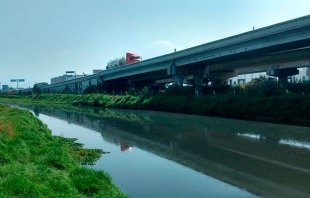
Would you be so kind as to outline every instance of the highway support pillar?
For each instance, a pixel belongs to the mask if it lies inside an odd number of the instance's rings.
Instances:
[[[195,85],[194,83],[195,91],[195,96],[199,96],[203,95],[203,84],[202,86],[203,82],[203,76],[202,74],[198,75],[200,74],[196,74],[195,76],[194,74],[194,79]]]
[[[78,91],[78,82],[77,82],[75,83],[74,84],[74,93],[76,93],[77,95]]]
[[[195,93],[195,95],[202,95],[202,84],[203,76],[208,73],[208,68],[207,66],[203,66],[187,67],[176,67],[176,65],[174,61],[172,61],[172,64],[168,66],[167,70],[167,74],[173,76],[176,85],[183,86],[183,81],[184,77],[191,75],[194,75]]]
[[[173,60],[172,63],[169,67],[168,65],[167,72],[167,74],[170,75],[172,75],[174,79],[175,84],[181,86],[183,85],[183,77],[181,73],[180,73],[176,67],[175,63]]]
[[[285,69],[277,69],[269,70],[265,73],[269,76],[279,77],[278,78],[278,82],[282,84],[286,84],[287,82],[288,75],[289,76],[291,76],[299,74],[299,70],[296,68],[287,68]]]
[[[69,93],[69,89],[70,90],[68,85],[65,85],[65,93]]]
[[[79,82],[78,85],[78,93],[82,93],[82,82]]]
[[[181,75],[175,75],[174,77],[174,81],[176,85],[181,86],[183,86],[183,76]]]

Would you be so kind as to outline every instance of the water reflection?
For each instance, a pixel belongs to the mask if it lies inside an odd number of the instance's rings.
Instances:
[[[51,106],[47,107],[37,106],[31,106],[37,117],[41,114],[50,115],[80,125],[86,126],[99,132],[104,140],[120,146],[120,151],[127,152],[136,147],[146,150],[184,165],[210,176],[258,195],[273,197],[306,197],[310,195],[310,128],[302,127],[235,120],[207,117],[144,111],[133,111],[113,109],[85,108],[70,107],[62,108]]]
[[[133,147],[129,144],[125,142],[120,142],[120,147],[121,151],[125,151],[132,150]]]

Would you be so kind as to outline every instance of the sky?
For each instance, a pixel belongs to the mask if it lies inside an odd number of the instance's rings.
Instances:
[[[310,0],[304,0],[183,0],[52,0],[0,0],[0,84],[16,88],[17,84],[9,81],[13,79],[25,79],[25,82],[20,82],[18,86],[24,88],[33,87],[34,83],[45,82],[50,83],[51,78],[64,75],[68,71],[74,71],[78,74],[92,74],[93,69],[105,69],[109,60],[125,56],[126,52],[135,52],[142,56],[143,60],[170,53],[175,49],[178,51],[252,30],[253,26],[257,29],[310,14]]]

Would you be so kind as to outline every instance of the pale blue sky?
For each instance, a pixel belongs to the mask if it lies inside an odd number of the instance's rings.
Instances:
[[[93,69],[104,69],[109,60],[124,56],[126,52],[136,52],[146,59],[173,52],[174,48],[178,50],[184,49],[237,34],[252,30],[253,26],[257,29],[263,27],[310,14],[310,0],[195,0],[189,1],[177,0],[63,0],[0,0],[0,79],[1,85],[7,84],[15,88],[17,83],[9,83],[10,79],[17,78],[24,78],[26,82],[20,83],[19,87],[32,87],[35,82],[50,82],[50,78],[63,75],[65,71],[72,70],[80,74],[84,73],[91,74]]]

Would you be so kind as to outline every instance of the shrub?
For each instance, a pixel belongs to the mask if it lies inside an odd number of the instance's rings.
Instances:
[[[89,85],[83,92],[83,94],[97,93],[97,87],[94,85]]]
[[[260,86],[261,94],[265,96],[281,95],[285,93],[285,89],[282,84],[277,84],[279,83],[273,80],[266,80],[268,81],[263,81]]]
[[[232,87],[232,92],[235,94],[242,94],[246,93],[245,84],[239,84]]]
[[[310,82],[303,82],[299,81],[298,83],[288,83],[284,85],[287,90],[292,93],[297,94],[310,94]]]
[[[267,81],[267,78],[265,76],[261,76],[258,78],[252,79],[250,82],[245,85],[245,89],[247,93],[252,94],[261,94],[261,84],[266,81]]]

